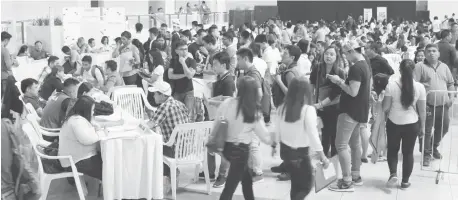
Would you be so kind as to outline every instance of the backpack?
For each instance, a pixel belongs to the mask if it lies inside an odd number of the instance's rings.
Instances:
[[[266,79],[262,78],[261,73],[257,70],[253,70],[251,71],[255,71],[255,73],[253,73],[260,77],[259,78],[261,81],[261,86],[263,94],[262,96],[261,103],[261,107],[264,117],[269,116],[270,116],[271,102],[272,93],[271,92],[270,85],[267,81]],[[249,74],[244,74],[247,75]]]
[[[272,90],[272,94],[274,106],[278,107],[281,103],[282,104],[286,95],[281,89],[279,85],[275,82],[273,82]],[[290,73],[290,72],[294,74],[294,77],[298,77],[299,75],[299,74],[295,68],[293,68],[285,71],[281,74],[282,80],[283,82],[283,79],[286,79],[286,74]],[[288,87],[287,83],[283,83],[287,86]]]
[[[95,66],[91,69],[91,74],[95,79],[96,80],[98,81],[95,75],[95,70],[96,68],[100,70],[98,71],[100,71],[103,78],[103,83],[105,83],[105,77],[104,72],[102,67],[97,65],[93,65]]]

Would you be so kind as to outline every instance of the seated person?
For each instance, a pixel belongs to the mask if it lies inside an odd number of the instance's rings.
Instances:
[[[82,67],[80,72],[79,75],[81,75],[83,79],[90,83],[95,87],[98,88],[103,86],[105,81],[104,80],[105,78],[103,72],[100,67],[96,66],[97,65],[92,65],[92,57],[88,55],[87,55],[82,58]]]
[[[78,37],[77,43],[72,46],[72,50],[74,50],[78,52],[79,54],[88,53],[88,46],[85,42],[84,37],[80,37],[79,39]]]
[[[17,56],[18,57],[29,57],[29,55],[28,46],[26,45],[22,45],[19,50]]]
[[[65,114],[66,112],[71,98],[77,98],[77,89],[79,84],[78,80],[72,78],[68,78],[70,79],[65,80],[63,86],[63,91],[57,93],[50,97],[45,107],[44,106],[42,117],[40,121],[40,125],[46,128],[50,128],[54,129],[57,128],[61,128],[62,123],[65,118]]]
[[[164,73],[164,61],[160,51],[157,49],[153,49],[151,50],[150,50],[148,58],[150,62],[148,62],[148,70],[143,71],[139,73],[140,77],[142,77],[143,81],[142,81],[144,89],[145,88],[154,87],[154,84],[160,81],[164,81],[163,77]],[[151,105],[156,106],[158,105],[154,102],[154,100],[153,93],[149,92],[148,91],[147,98],[148,100]]]
[[[102,162],[101,155],[97,150],[99,144],[100,138],[96,131],[96,129],[91,123],[94,111],[95,103],[93,99],[86,96],[81,96],[76,102],[65,119],[62,126],[61,132],[64,133],[59,135],[59,143],[58,156],[71,156],[75,164],[78,171],[79,172],[97,179],[102,180]],[[70,163],[68,159],[59,159],[62,167],[67,171],[71,171]]]
[[[96,46],[94,38],[90,38],[88,41],[88,52],[91,53],[96,53],[100,52],[100,49],[96,48]]]
[[[41,85],[39,92],[40,97],[46,100],[56,91],[57,92],[61,92],[64,86],[62,82],[64,79],[65,74],[64,73],[64,68],[61,66],[55,66],[52,70],[50,74],[48,74]]]
[[[157,110],[153,115],[148,123],[149,128],[153,128],[159,126],[162,134],[164,143],[170,139],[172,132],[176,125],[190,122],[189,121],[188,114],[188,110],[183,103],[174,99],[171,95],[172,91],[170,85],[163,81],[157,83],[154,87],[148,89],[150,92],[154,92],[154,98],[156,103],[160,104]],[[163,154],[169,157],[174,157],[175,153],[173,148],[175,147],[163,146]],[[164,164],[164,176],[170,177],[170,168]]]
[[[117,63],[113,60],[107,60],[109,61],[105,61],[106,66],[105,69],[106,80],[103,86],[100,87],[100,91],[101,90],[106,93],[107,93],[113,88],[119,86],[125,86],[124,81],[120,75],[117,71]]]
[[[53,67],[54,68],[56,66],[59,59],[57,56],[50,56],[48,59],[48,66],[44,67],[42,71],[39,76],[38,81],[40,85],[42,84],[47,75],[51,73]]]
[[[49,52],[48,54],[43,48],[43,45],[41,41],[36,41],[35,44],[36,45],[32,48],[30,48],[30,55],[34,60],[38,60],[47,58],[49,56]]]
[[[30,78],[28,78],[21,81],[21,90],[23,93],[23,100],[25,104],[30,103],[34,108],[39,116],[41,117],[43,109],[47,102],[41,101],[38,95],[38,81],[35,81],[37,80]]]
[[[65,55],[65,62],[63,65],[65,74],[72,74],[81,69],[80,55],[77,50],[71,49],[67,46],[63,46],[61,50]]]

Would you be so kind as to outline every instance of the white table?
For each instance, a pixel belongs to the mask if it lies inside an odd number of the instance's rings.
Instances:
[[[16,81],[20,82],[25,79],[30,78],[38,79],[42,71],[47,65],[47,59],[35,60],[27,60],[24,58],[17,58],[19,65],[18,67],[12,67],[12,71]]]
[[[152,199],[163,199],[163,147],[162,136],[148,129],[147,131],[138,128],[138,122],[133,121],[124,111],[121,117],[119,109],[112,115],[104,118],[120,119],[122,117],[125,121],[124,125],[106,128],[105,133],[106,137],[101,140],[101,151],[103,163],[103,192],[105,200],[122,199],[137,199],[141,198]]]

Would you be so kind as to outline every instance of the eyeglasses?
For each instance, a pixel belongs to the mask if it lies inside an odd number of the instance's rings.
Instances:
[[[189,49],[185,48],[180,48],[175,50],[183,51],[187,51]]]

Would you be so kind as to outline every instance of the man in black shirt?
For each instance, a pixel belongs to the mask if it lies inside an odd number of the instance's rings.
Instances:
[[[328,78],[342,89],[340,104],[341,113],[338,117],[336,139],[336,146],[342,171],[343,179],[339,180],[336,185],[332,185],[329,189],[333,191],[344,192],[354,192],[354,185],[362,185],[362,180],[360,175],[361,157],[361,150],[360,131],[361,127],[365,126],[368,120],[369,112],[369,108],[370,82],[371,76],[368,65],[364,57],[361,53],[361,46],[355,41],[351,41],[343,46],[343,51],[347,59],[354,64],[350,67],[347,80],[343,80],[337,75],[329,75]],[[350,146],[351,154],[347,147]]]
[[[204,37],[208,34],[207,33],[204,29],[199,29],[197,32],[197,34],[196,41],[190,44],[188,48],[188,50],[192,55],[194,59],[197,63],[203,63],[204,61],[205,56],[209,55],[208,54],[208,51],[204,48],[203,37]]]
[[[192,79],[195,73],[196,65],[196,61],[191,57],[189,57],[186,41],[180,40],[176,43],[175,52],[178,56],[172,59],[170,65],[168,72],[169,79],[173,80],[174,87],[173,96],[175,99],[184,103],[189,110],[190,114],[193,113],[194,101],[194,92],[193,83]]]
[[[365,53],[367,57],[368,56],[370,60],[370,66],[372,70],[372,76],[374,76],[379,73],[382,73],[390,76],[390,75],[394,74],[394,71],[386,59],[381,56],[381,44],[377,44],[376,42],[370,42],[366,45],[365,49]]]

